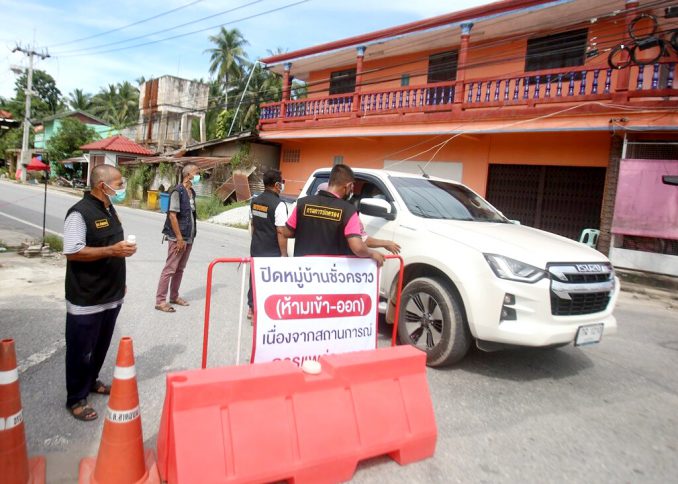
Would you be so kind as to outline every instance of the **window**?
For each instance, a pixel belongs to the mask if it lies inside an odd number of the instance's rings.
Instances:
[[[122,155],[118,155],[117,157],[117,161],[118,165],[130,164],[135,162],[137,158],[135,157],[126,156]]]
[[[427,83],[432,83],[456,80],[456,75],[458,60],[458,51],[448,51],[435,54],[429,56],[428,71]]]
[[[298,148],[296,149],[287,149],[283,150],[283,157],[282,155],[283,162],[290,163],[298,163],[300,160],[300,149]]]
[[[355,91],[356,76],[356,68],[332,72],[330,76],[330,84],[329,95],[352,93]]]
[[[344,160],[344,159],[343,155],[335,155],[333,158],[333,165],[343,164]]]
[[[528,39],[525,64],[525,72],[568,67],[584,65],[588,36],[588,29],[580,29],[532,39]]]
[[[482,198],[463,186],[445,182],[419,178],[391,177],[391,180],[408,208],[412,214],[423,218],[485,222],[504,223],[509,222]]]
[[[402,74],[401,79],[401,86],[404,87],[409,86],[410,82],[410,75],[408,74]]]

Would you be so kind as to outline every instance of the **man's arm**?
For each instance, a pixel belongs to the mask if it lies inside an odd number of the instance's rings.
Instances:
[[[111,257],[128,257],[134,254],[136,250],[136,245],[122,241],[110,246],[104,247],[90,247],[86,245],[87,226],[81,213],[73,211],[66,219],[64,225],[63,252],[68,261],[75,261],[88,262]]]
[[[176,212],[170,211],[168,215],[170,222],[171,227],[175,235],[177,243],[176,253],[180,252],[185,249],[186,243],[181,233]]]
[[[378,239],[368,236],[366,240],[366,245],[370,248],[383,248],[394,254],[399,254],[402,248],[396,242],[388,240],[382,239]]]
[[[286,227],[277,227],[276,229],[277,235],[277,239],[281,254],[282,257],[288,257],[288,248],[287,250],[288,243],[288,239],[285,235],[285,231]]]
[[[357,257],[366,258],[370,258],[374,259],[378,266],[378,268],[382,266],[385,259],[383,255],[379,252],[375,250],[368,248],[367,244],[364,242],[360,236],[354,236],[347,238],[348,246]]]
[[[72,261],[88,262],[111,257],[131,257],[136,251],[136,244],[130,244],[125,241],[121,241],[113,245],[104,247],[92,247],[86,246],[75,253],[66,255],[67,260]]]

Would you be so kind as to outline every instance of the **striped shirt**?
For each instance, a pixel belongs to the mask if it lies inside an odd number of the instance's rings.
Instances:
[[[63,244],[63,255],[69,255],[74,254],[79,252],[86,247],[86,239],[87,227],[84,219],[79,212],[74,211],[69,214],[64,223]],[[74,315],[89,315],[98,313],[118,307],[124,302],[124,298],[110,303],[88,306],[78,306],[66,300],[67,313]]]

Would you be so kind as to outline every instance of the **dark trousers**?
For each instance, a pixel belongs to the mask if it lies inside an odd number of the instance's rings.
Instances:
[[[73,315],[67,313],[66,322],[66,371],[67,405],[70,406],[87,397],[93,385],[98,378],[100,370],[104,362],[113,334],[116,322],[121,306],[116,308],[89,315]]]
[[[252,277],[250,274],[249,283],[249,289],[247,295],[247,301],[249,308],[253,309],[253,295],[252,288],[253,280],[252,282]]]

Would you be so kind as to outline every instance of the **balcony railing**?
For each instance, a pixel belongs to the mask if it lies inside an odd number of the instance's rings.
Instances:
[[[284,103],[274,103],[262,104],[260,121],[262,125],[281,121],[288,122],[331,118],[364,117],[378,115],[436,112],[457,109],[489,108],[507,106],[531,106],[562,102],[601,101],[610,100],[614,96],[617,78],[622,71],[597,68],[576,68],[547,70],[512,76],[505,76],[488,79],[472,79],[408,87],[288,101]],[[631,67],[629,74],[628,98],[678,96],[678,89],[673,88],[676,71],[676,62],[663,62],[652,65]]]

